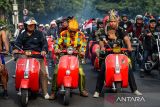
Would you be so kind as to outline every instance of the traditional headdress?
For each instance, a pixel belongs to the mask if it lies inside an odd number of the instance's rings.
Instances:
[[[110,10],[109,13],[109,21],[118,21],[119,19],[118,12],[113,9],[114,10]]]

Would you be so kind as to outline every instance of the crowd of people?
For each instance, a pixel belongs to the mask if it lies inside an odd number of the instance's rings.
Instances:
[[[46,55],[48,51],[48,46],[46,36],[51,36],[55,42],[55,53],[59,53],[63,49],[68,48],[66,47],[72,46],[77,49],[80,55],[87,60],[88,54],[90,50],[88,46],[90,40],[94,40],[94,44],[99,44],[100,48],[97,52],[97,57],[105,57],[100,59],[100,71],[98,76],[94,95],[95,98],[99,97],[101,92],[104,85],[105,62],[104,58],[109,54],[102,52],[107,48],[109,41],[121,40],[121,46],[127,46],[128,51],[132,52],[133,50],[131,41],[130,37],[137,37],[140,42],[140,44],[144,48],[139,52],[143,53],[143,59],[139,65],[140,67],[139,71],[140,73],[140,77],[144,77],[145,69],[145,64],[148,59],[148,57],[152,55],[152,53],[156,51],[156,43],[154,33],[160,31],[160,17],[154,17],[153,15],[147,14],[145,16],[137,15],[134,20],[129,20],[128,14],[124,14],[119,16],[117,11],[111,10],[106,17],[102,19],[100,18],[86,20],[83,24],[80,25],[77,20],[73,17],[63,18],[61,21],[53,20],[48,24],[38,24],[34,18],[31,18],[24,22],[18,24],[18,28],[13,35],[15,40],[13,48],[13,53],[17,53],[20,49],[24,50],[28,50],[41,52],[41,55]],[[41,75],[43,95],[45,99],[55,99],[57,90],[56,80],[57,76],[57,64],[54,70],[52,85],[52,91],[50,96],[48,93],[48,81],[44,64],[44,59],[37,58],[41,65],[41,71],[40,75]],[[8,74],[6,69],[3,55],[1,55],[0,72],[1,80],[4,85],[4,97],[8,97],[7,88]],[[0,30],[0,51],[5,50],[5,54],[9,52],[9,42],[5,33],[5,31],[2,27]],[[80,78],[79,79],[80,83],[79,85],[80,95],[87,97],[88,95],[87,89],[85,87],[85,74],[81,65],[79,71]],[[137,88],[136,82],[134,78],[132,67],[129,67],[129,84],[132,92],[137,95],[143,95]],[[92,25],[89,27],[85,27],[90,24]],[[85,39],[88,37],[90,39]]]

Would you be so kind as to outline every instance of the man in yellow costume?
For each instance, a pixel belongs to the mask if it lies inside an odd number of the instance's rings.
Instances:
[[[86,47],[86,43],[85,36],[82,32],[81,33],[78,29],[79,26],[77,21],[75,19],[71,19],[69,22],[68,30],[66,30],[62,32],[61,31],[60,37],[57,42],[55,48],[55,52],[58,53],[59,53],[61,49],[65,49],[69,47],[70,46],[74,47],[79,53],[81,57],[84,57],[85,55]],[[82,66],[80,66],[79,69],[79,77],[80,75],[79,82],[80,82],[79,85],[80,95],[84,96],[85,97],[89,96],[88,95],[88,93],[85,89],[85,76]],[[58,89],[57,88],[57,83],[56,85],[57,81],[56,83],[57,79],[57,77],[58,65],[55,69],[55,71],[53,75],[52,88],[52,95],[51,93],[50,99],[55,99],[55,95]]]

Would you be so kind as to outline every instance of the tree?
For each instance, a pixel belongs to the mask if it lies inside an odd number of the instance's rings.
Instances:
[[[11,12],[12,8],[11,2],[8,0],[1,0],[0,3],[0,17],[1,21],[5,21],[5,18],[7,14]]]

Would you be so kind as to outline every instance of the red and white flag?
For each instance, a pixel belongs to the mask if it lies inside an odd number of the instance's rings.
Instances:
[[[92,32],[92,21],[94,20],[91,19],[89,20],[84,24],[83,29],[85,29],[90,28]]]

